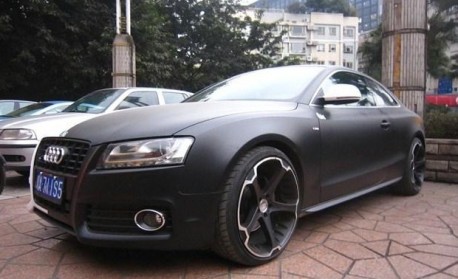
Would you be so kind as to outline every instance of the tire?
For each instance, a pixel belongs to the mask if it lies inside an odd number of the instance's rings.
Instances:
[[[395,193],[401,195],[410,196],[418,194],[421,190],[422,185],[424,180],[425,162],[425,149],[424,145],[420,139],[414,138],[411,144],[408,155],[403,177],[399,183],[393,188]]]
[[[300,197],[297,175],[292,164],[286,155],[277,149],[270,147],[258,147],[245,154],[233,168],[225,183],[225,188],[218,209],[218,217],[216,229],[216,238],[212,249],[219,255],[232,261],[251,266],[265,263],[279,256],[287,245],[294,231],[297,222]]]

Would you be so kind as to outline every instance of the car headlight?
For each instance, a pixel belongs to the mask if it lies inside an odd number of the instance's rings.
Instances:
[[[27,129],[3,129],[5,130],[0,130],[0,140],[31,140],[36,139],[36,136],[33,130]]]
[[[131,141],[111,144],[109,144],[100,161],[97,167],[103,169],[122,168],[139,167],[163,165],[181,164],[184,162],[188,152],[194,140],[192,137],[180,137],[178,138],[171,138],[155,139]]]

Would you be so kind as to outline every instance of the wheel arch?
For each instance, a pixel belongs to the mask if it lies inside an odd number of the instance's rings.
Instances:
[[[299,152],[295,151],[295,146],[291,140],[281,135],[275,134],[270,135],[265,135],[254,138],[243,145],[234,155],[230,161],[225,172],[225,178],[229,174],[235,165],[242,156],[251,150],[258,147],[266,146],[275,148],[279,150],[285,154],[291,162],[296,172],[297,177],[299,186],[300,196],[301,198],[304,194],[305,188],[305,178],[304,165],[301,159],[300,160]],[[299,202],[302,203],[302,197]]]

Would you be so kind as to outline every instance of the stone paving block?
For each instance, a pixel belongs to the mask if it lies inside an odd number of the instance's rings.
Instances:
[[[299,221],[291,242],[279,258],[267,264],[256,267],[246,267],[223,259],[208,251],[173,251],[167,252],[101,248],[86,246],[77,242],[76,238],[63,232],[32,214],[22,211],[30,198],[24,197],[0,201],[0,278],[42,278],[51,279],[84,278],[225,278],[229,279],[240,278],[343,278],[347,279],[376,278],[458,278],[458,185],[426,182],[420,195],[412,197],[400,197],[381,191],[305,217]],[[7,217],[1,215],[3,209]]]

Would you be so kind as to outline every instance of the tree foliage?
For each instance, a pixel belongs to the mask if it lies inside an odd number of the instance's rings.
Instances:
[[[108,29],[112,21],[112,15],[110,11],[108,1],[86,1],[72,0],[60,1],[6,0],[0,2],[0,68],[0,98],[28,98],[38,100],[51,98],[66,99],[72,99],[76,95],[95,87],[102,87],[107,85],[106,81],[109,76],[110,54],[111,49],[106,43],[111,42],[113,38]]]
[[[37,0],[5,0],[0,2],[0,85],[0,98],[23,98],[39,100],[48,99],[75,99],[95,89],[112,86],[112,43],[114,38],[115,0],[61,0],[57,1]],[[272,32],[274,25],[261,23],[257,18],[242,18],[235,16],[241,8],[234,0],[223,1],[215,0],[137,0],[131,2],[132,35],[136,46],[137,86],[159,86],[195,91],[214,82],[245,71],[272,66],[278,51],[278,43],[282,39]],[[281,63],[293,63],[288,60]]]
[[[378,80],[381,80],[382,58],[382,28],[381,23],[377,28],[369,34],[369,38],[361,45],[358,51],[361,53],[362,61],[360,61],[364,63],[363,71],[367,74],[373,77]]]

